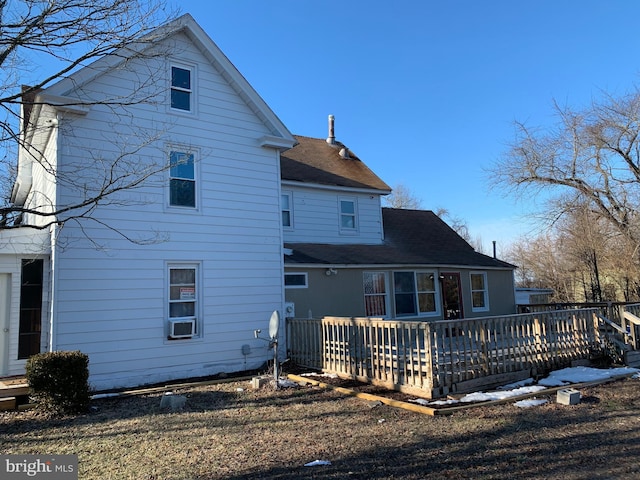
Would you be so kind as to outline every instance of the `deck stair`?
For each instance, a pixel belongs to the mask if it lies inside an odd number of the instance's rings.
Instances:
[[[25,378],[21,376],[16,377],[10,377],[0,378],[0,411],[14,410],[21,404],[27,400],[29,392],[29,387]]]
[[[640,367],[640,351],[637,331],[640,326],[640,319],[630,312],[624,311],[622,318],[622,325],[610,320],[602,315],[598,315],[600,322],[600,332],[603,336],[604,342],[604,347],[608,350],[608,354],[617,362],[635,368]]]

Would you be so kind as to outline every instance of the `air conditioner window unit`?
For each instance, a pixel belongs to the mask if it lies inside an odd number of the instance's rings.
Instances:
[[[195,335],[195,331],[196,323],[195,319],[173,319],[169,321],[170,327],[169,337],[173,339],[187,338],[191,338]]]

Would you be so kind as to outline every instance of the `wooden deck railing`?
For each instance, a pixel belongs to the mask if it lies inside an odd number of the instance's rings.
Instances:
[[[298,365],[335,373],[339,375],[433,398],[452,392],[461,392],[479,388],[486,388],[541,372],[570,365],[572,361],[587,358],[600,342],[596,309],[566,310],[487,318],[428,322],[407,322],[368,318],[326,317],[322,319],[289,319],[287,325],[288,356]]]

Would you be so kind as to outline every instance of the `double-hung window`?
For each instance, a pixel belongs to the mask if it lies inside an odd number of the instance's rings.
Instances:
[[[405,271],[401,272],[394,272],[394,292],[395,314],[398,316],[424,316],[437,315],[439,311],[438,304],[438,294],[436,277],[436,272],[428,271],[422,272]]]
[[[472,311],[489,311],[487,280],[487,274],[484,272],[471,272],[470,277],[472,301]]]
[[[175,66],[171,66],[171,108],[177,110],[187,112],[191,112],[193,108],[193,69]]]
[[[198,266],[194,264],[177,264],[168,266],[169,286],[168,299],[169,333],[169,338],[179,338],[192,337],[198,335],[198,300],[199,296],[198,277]]]
[[[340,230],[343,232],[355,232],[357,229],[357,210],[356,203],[355,199],[345,198],[339,198],[340,216]]]
[[[293,228],[293,221],[292,198],[292,194],[289,192],[283,192],[281,196],[281,201],[282,223],[283,227],[289,228]]]
[[[170,151],[170,183],[169,206],[191,207],[196,208],[196,182],[194,158],[194,154],[175,151]]]
[[[364,300],[365,304],[365,316],[370,317],[387,317],[387,274],[384,272],[364,272],[363,275]]]

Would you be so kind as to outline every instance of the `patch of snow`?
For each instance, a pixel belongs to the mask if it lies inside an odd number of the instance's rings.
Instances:
[[[548,400],[544,399],[534,399],[536,398],[532,399],[522,400],[514,403],[514,405],[520,408],[526,408],[543,405],[544,404],[548,402]]]
[[[320,377],[334,378],[338,378],[338,376],[337,374],[325,373],[303,373],[299,375],[305,377],[319,376]]]
[[[455,404],[459,403],[459,401],[454,399],[449,399],[447,400],[438,400],[427,403],[427,405],[448,405]]]
[[[562,386],[574,383],[580,383],[607,379],[615,376],[635,373],[640,372],[640,369],[626,367],[607,369],[601,369],[589,367],[573,367],[551,372],[548,377],[539,381],[538,384],[548,387]]]
[[[284,388],[296,388],[300,385],[299,384],[291,380],[285,379],[279,379],[278,382],[278,386]]]
[[[508,390],[489,392],[477,392],[466,395],[459,400],[462,402],[480,402],[497,400],[501,400],[526,394],[538,392],[546,388],[543,386],[529,386],[525,387],[520,387],[512,390]]]
[[[497,390],[510,390],[516,388],[533,384],[536,381],[532,378],[528,378],[523,380],[505,385],[498,387],[497,386]]]
[[[92,400],[99,399],[116,397],[120,396],[120,393],[104,393],[102,394],[96,394],[91,396],[91,398]]]
[[[327,460],[316,460],[303,465],[306,467],[316,466],[331,465],[331,462]]]

